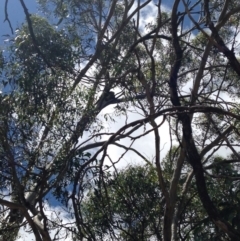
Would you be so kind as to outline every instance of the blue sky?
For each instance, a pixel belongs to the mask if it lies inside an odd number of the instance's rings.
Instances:
[[[19,0],[9,0],[8,3],[8,16],[13,28],[14,29],[19,26],[23,23],[25,19],[25,15],[22,7]],[[5,4],[5,0],[1,0],[0,5],[0,29],[1,37],[2,39],[2,35],[6,35],[7,34],[11,35],[11,31],[9,25],[7,21],[4,22],[5,18],[5,10],[4,12]],[[25,0],[25,3],[30,13],[36,13],[38,12],[37,8],[37,4],[36,1],[32,0]],[[173,3],[173,0],[167,1],[169,0],[163,0],[162,3],[170,8]]]
[[[24,22],[25,18],[24,12],[19,0],[8,0],[8,9],[9,19],[11,22],[13,29],[15,29],[19,26]],[[5,6],[5,0],[1,0],[0,3],[0,32],[1,38],[0,40],[1,44],[4,39],[6,39],[6,37],[2,35],[7,35],[7,34],[11,35],[11,31],[9,25],[7,21],[4,22],[5,16],[4,8]],[[29,13],[38,13],[36,0],[25,0],[25,3],[29,11]],[[167,8],[171,9],[174,2],[174,0],[162,0],[162,4],[166,6]],[[179,9],[181,11],[185,10],[182,4],[180,4]],[[154,0],[152,1],[156,2],[158,1]]]
[[[14,29],[22,24],[25,19],[25,17],[24,12],[19,0],[9,0],[8,3],[8,15],[9,19],[11,22],[13,29]],[[5,9],[4,11],[5,5],[5,0],[1,0],[0,3],[0,23],[1,43],[3,39],[4,41],[4,35],[8,34],[11,35],[11,31],[9,25],[7,21],[4,22],[5,18]],[[36,1],[32,0],[26,0],[25,3],[30,13],[36,13],[37,11],[37,6]]]

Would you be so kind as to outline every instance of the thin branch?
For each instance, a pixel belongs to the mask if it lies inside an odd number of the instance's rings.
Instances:
[[[5,18],[4,22],[7,21],[11,30],[12,35],[14,33],[13,30],[10,20],[9,21],[7,6],[8,8],[8,0],[5,0],[5,9],[4,7],[5,11]]]
[[[53,67],[42,52],[43,51],[40,51],[39,45],[35,36],[33,28],[31,19],[31,15],[28,10],[24,2],[24,0],[19,0],[24,10],[25,15],[27,20],[29,32],[32,39],[33,44],[37,53],[38,53],[40,57],[41,56],[43,60],[52,71],[54,74],[55,72],[55,70],[51,67]]]

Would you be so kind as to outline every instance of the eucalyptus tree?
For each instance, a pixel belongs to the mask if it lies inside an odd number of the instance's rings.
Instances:
[[[103,240],[162,240],[162,223],[164,215],[165,204],[162,193],[158,184],[158,180],[156,170],[150,162],[143,166],[139,165],[129,166],[123,169],[110,172],[95,185],[90,191],[82,204],[81,212],[82,224],[86,223],[91,223],[89,230],[82,225],[82,231],[88,239]],[[223,231],[219,229],[212,223],[202,205],[197,192],[195,183],[191,182],[188,193],[183,197],[179,196],[177,200],[178,210],[178,215],[177,232],[180,240],[230,240]],[[206,171],[210,170],[218,175],[223,176],[219,181],[214,174],[207,173],[206,181],[209,188],[209,192],[213,199],[215,204],[219,207],[221,216],[225,218],[234,227],[239,231],[239,193],[240,187],[237,180],[229,180],[229,176],[233,175],[237,176],[236,166],[231,164],[235,161],[226,160],[218,156],[212,156],[210,165],[206,166]],[[163,169],[165,181],[169,183],[171,179],[171,175],[174,170],[171,160],[172,155],[178,151],[175,146],[163,159]],[[182,185],[186,180],[186,175],[182,175],[179,184]],[[185,165],[185,169],[190,168]],[[182,191],[179,188],[178,192]],[[79,234],[74,237],[79,237]]]
[[[82,233],[84,232],[87,238],[98,240],[104,240],[108,238],[110,240],[157,240],[161,239],[162,233],[161,220],[162,222],[164,208],[162,199],[162,205],[160,201],[163,197],[159,187],[155,168],[149,163],[143,166],[128,166],[122,170],[116,170],[114,173],[110,172],[89,192],[82,205],[82,209],[80,210],[82,218],[82,223],[91,223],[91,227],[87,229],[82,225]]]
[[[220,192],[212,193],[208,182],[209,178],[228,178],[230,190],[235,191],[233,183],[239,181],[238,161],[239,122],[240,117],[238,104],[240,67],[238,59],[239,45],[238,47],[240,8],[238,1],[232,0],[228,1],[200,0],[193,3],[185,0],[175,0],[169,12],[163,8],[161,1],[107,0],[37,0],[42,12],[41,16],[30,13],[24,0],[19,0],[26,17],[26,22],[16,30],[3,52],[0,64],[2,89],[0,115],[0,126],[1,138],[0,143],[1,165],[0,181],[1,191],[1,240],[15,240],[20,228],[31,232],[37,240],[51,240],[64,238],[70,235],[81,240],[86,240],[87,236],[83,229],[91,230],[91,222],[86,223],[82,222],[82,204],[88,192],[102,180],[109,171],[116,169],[116,164],[124,162],[124,155],[132,152],[145,162],[144,150],[137,149],[133,144],[143,140],[149,134],[153,134],[154,162],[162,198],[158,199],[164,208],[159,229],[162,233],[158,239],[166,241],[184,239],[178,232],[178,228],[185,216],[188,223],[190,214],[182,215],[185,197],[195,191],[199,198],[199,204],[205,212],[213,230],[219,230],[218,234],[233,240],[239,240],[240,234],[238,226],[232,223],[229,217],[221,214],[222,206],[215,201],[215,196]],[[173,144],[179,146],[167,163],[169,173],[161,164],[161,133],[167,125],[169,129],[170,153],[173,153]],[[217,172],[212,157],[221,147],[225,147],[235,157],[218,162],[218,167],[229,162],[233,166],[225,176]],[[56,200],[60,201],[73,221],[64,225],[59,216],[47,215],[46,208]],[[126,121],[117,131],[107,132],[106,123],[112,120],[118,122],[118,116],[126,116]],[[123,154],[114,159],[108,152],[114,147],[123,150]],[[101,119],[101,114],[106,111],[109,105],[114,105],[114,112]],[[5,22],[12,23],[8,13],[8,1],[5,0]],[[128,121],[134,111],[135,121]],[[237,194],[231,197],[238,203]],[[151,21],[146,19],[151,14]]]

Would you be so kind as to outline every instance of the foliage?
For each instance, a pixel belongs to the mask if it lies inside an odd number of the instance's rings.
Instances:
[[[152,166],[147,165],[145,166],[129,166],[118,173],[109,173],[105,179],[100,181],[94,189],[88,193],[88,196],[84,202],[81,212],[83,217],[83,222],[88,223],[92,223],[91,235],[95,237],[96,240],[101,240],[115,234],[121,240],[148,240],[153,238],[154,236],[159,237],[161,236],[161,229],[160,220],[163,214],[163,207],[161,207],[159,201],[163,198],[159,188],[156,172]],[[87,234],[84,235],[88,238]]]

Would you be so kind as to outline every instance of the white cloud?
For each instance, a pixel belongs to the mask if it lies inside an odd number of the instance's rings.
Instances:
[[[154,2],[155,1],[152,1],[144,7],[140,12],[139,24],[140,30],[143,32],[141,33],[146,33],[149,31],[145,28],[148,24],[152,24],[156,23],[156,20],[158,16],[158,8]],[[165,12],[169,12],[172,10],[166,6],[162,4],[161,7],[161,11]],[[129,13],[130,15],[137,7],[137,1],[135,1]],[[135,21],[137,17],[137,15],[136,14],[135,17]],[[143,4],[143,3],[144,2],[140,3]]]
[[[135,149],[143,155],[148,161],[153,161],[155,154],[155,139],[153,131],[146,135],[136,139],[131,147]],[[134,113],[130,113],[127,118],[122,117],[118,117],[115,122],[106,122],[107,127],[109,133],[116,133],[120,128],[126,124],[144,118],[140,114]],[[161,142],[160,146],[161,152],[161,159],[165,156],[169,150],[170,146],[169,127],[166,121],[159,129],[159,133],[161,138]],[[132,151],[130,149],[124,156],[122,160],[118,163],[117,167],[123,167],[130,163],[139,163],[144,164],[145,162],[142,158]],[[122,155],[126,150],[122,148],[118,147],[114,145],[109,145],[107,153],[114,162],[118,161],[122,156]],[[147,124],[140,128],[130,135],[132,137],[136,137],[145,133],[152,128],[149,124]],[[127,147],[130,147],[132,140],[129,138],[125,138],[118,142],[119,143]],[[111,106],[103,110],[103,114],[110,113],[114,111],[113,106]],[[162,120],[162,116],[156,120],[157,124],[160,124]],[[106,164],[110,164],[106,159]],[[106,140],[108,139],[106,136]]]
[[[66,228],[69,227],[73,227],[73,223],[76,221],[72,218],[71,218],[69,214],[63,207],[57,206],[56,207],[50,206],[46,203],[44,205],[44,210],[47,217],[49,219],[55,222],[60,224],[62,228],[60,232],[56,236],[56,229],[52,229],[50,232],[50,235],[53,241],[54,236],[55,236],[55,240],[59,240],[72,241],[71,235],[66,236]],[[29,227],[22,227],[19,232],[18,237],[15,241],[28,241],[35,240],[35,238],[32,232],[28,232],[26,231],[30,231]]]

